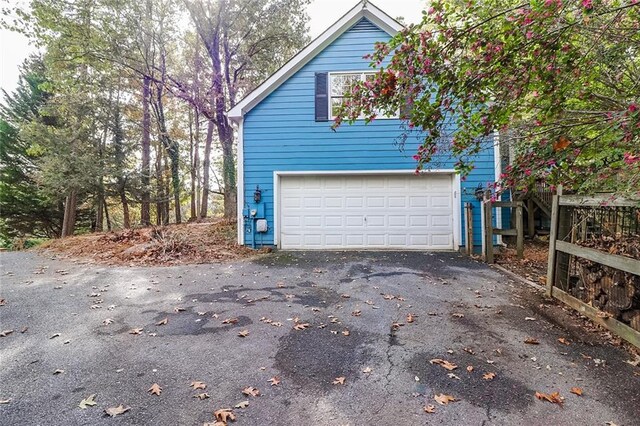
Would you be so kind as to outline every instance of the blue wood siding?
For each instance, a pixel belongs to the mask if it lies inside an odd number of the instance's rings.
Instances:
[[[261,238],[266,246],[274,243],[274,204],[273,171],[383,170],[413,170],[416,164],[413,158],[420,141],[415,137],[409,137],[402,151],[395,142],[401,133],[399,119],[381,119],[367,125],[362,120],[352,125],[344,124],[335,133],[330,129],[332,122],[315,122],[314,105],[314,77],[316,72],[361,71],[369,70],[368,63],[362,56],[373,51],[374,42],[389,40],[389,35],[364,19],[343,34],[244,116],[244,202],[252,201],[256,185],[261,188],[270,230]],[[494,180],[494,153],[492,141],[487,141],[486,148],[477,157],[474,171],[462,184],[461,202],[474,202],[474,245],[481,245],[480,226],[480,206],[473,194],[476,187],[481,184],[485,187]],[[453,161],[442,158],[433,168],[453,169]],[[250,244],[250,235],[245,234],[245,243]],[[461,245],[465,244],[463,231],[461,231]],[[462,216],[460,223],[465,224]],[[257,242],[262,240],[258,235]]]

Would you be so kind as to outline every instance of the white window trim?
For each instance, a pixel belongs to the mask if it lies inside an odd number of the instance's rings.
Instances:
[[[376,75],[377,71],[373,70],[366,70],[364,71],[356,70],[353,71],[336,71],[328,72],[328,80],[327,82],[328,86],[327,90],[328,104],[328,116],[332,122],[336,117],[332,112],[332,99],[333,97],[331,92],[332,84],[332,78],[334,75],[357,74],[361,75],[361,81],[365,81],[362,77],[366,74]],[[398,110],[395,116],[384,116],[382,115],[376,116],[375,120],[388,120],[399,119],[400,115]],[[359,116],[356,120],[363,120],[366,118],[363,116]]]
[[[282,177],[289,176],[336,176],[379,175],[414,175],[416,172],[415,168],[410,170],[361,170],[356,171],[352,170],[328,171],[273,171],[273,180],[274,196],[273,200],[274,214],[274,244],[279,250],[281,247],[279,239],[281,213],[280,210],[280,181]],[[421,170],[419,174],[449,174],[452,178],[453,219],[453,251],[459,251],[461,239],[461,201],[460,197],[461,191],[461,179],[459,174],[453,169],[431,169],[429,170]]]

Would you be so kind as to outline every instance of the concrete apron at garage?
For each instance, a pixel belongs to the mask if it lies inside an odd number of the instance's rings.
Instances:
[[[425,424],[568,425],[635,424],[640,413],[640,379],[637,368],[625,362],[632,356],[601,341],[598,334],[588,333],[558,306],[543,300],[538,293],[483,265],[454,253],[380,252],[280,252],[252,261],[226,264],[149,268],[106,267],[60,261],[30,253],[1,253],[2,266],[0,328],[17,330],[0,341],[0,399],[12,400],[0,406],[1,424],[152,424],[156,425],[199,424],[213,421],[212,411],[249,399],[249,407],[235,410],[238,425],[421,425]],[[559,392],[565,399],[563,407],[535,399],[535,392]],[[120,404],[131,406],[130,411],[114,419],[104,417],[102,409]],[[198,400],[189,385],[194,380],[205,382],[210,399]],[[434,402],[434,394],[452,395],[458,400],[443,407]],[[459,366],[452,372],[428,361],[439,357]],[[83,410],[78,407],[80,400],[95,393],[97,405]],[[248,399],[241,391],[248,386],[259,388],[262,396]],[[164,389],[159,397],[146,392],[154,382]],[[311,326],[304,330],[293,330],[295,319]],[[436,404],[435,414],[424,413],[425,404]],[[570,393],[572,386],[584,389],[582,397]],[[268,380],[278,375],[281,385],[272,387]],[[332,385],[335,377],[345,377],[345,385]],[[529,337],[539,340],[538,346],[523,343]],[[132,328],[144,328],[141,335],[128,334]],[[222,324],[225,318],[238,318],[236,324]],[[490,381],[481,377],[490,371],[497,375]],[[558,325],[557,317],[568,322],[569,329]],[[242,339],[237,333],[246,329],[250,334]],[[406,322],[409,313],[416,315],[414,322]],[[113,318],[113,324],[102,325],[106,318]],[[155,325],[166,317],[167,325]]]

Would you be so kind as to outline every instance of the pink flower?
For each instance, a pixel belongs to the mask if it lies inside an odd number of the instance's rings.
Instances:
[[[594,7],[593,6],[592,0],[582,0],[582,5],[585,9],[590,10]]]
[[[626,152],[624,155],[624,162],[628,165],[632,165],[632,164],[640,162],[640,154],[638,155],[634,155],[629,152]]]
[[[632,113],[638,111],[639,108],[637,104],[635,103],[631,103],[629,106],[628,110]]]
[[[534,33],[531,31],[527,31],[526,33],[526,37],[529,41],[532,37],[533,38]]]
[[[526,176],[530,176],[532,173],[533,172],[529,169],[526,169],[524,172]]]

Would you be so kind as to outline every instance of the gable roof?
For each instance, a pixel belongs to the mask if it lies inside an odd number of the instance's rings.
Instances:
[[[228,111],[228,117],[236,122],[257,105],[265,98],[340,36],[364,18],[368,20],[392,36],[401,30],[403,26],[380,9],[366,0],[362,0],[319,36],[309,44],[254,90]]]

